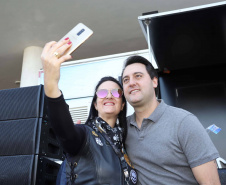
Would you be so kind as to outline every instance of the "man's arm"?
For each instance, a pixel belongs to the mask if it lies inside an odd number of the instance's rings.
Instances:
[[[199,184],[204,185],[219,185],[221,184],[220,181],[218,172],[217,167],[216,161],[214,160],[209,162],[208,162],[193,168],[192,167],[192,171],[195,177]]]

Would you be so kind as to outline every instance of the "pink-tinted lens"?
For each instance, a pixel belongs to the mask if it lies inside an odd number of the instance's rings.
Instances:
[[[121,89],[113,89],[112,88],[111,93],[115,98],[120,98],[122,96],[123,92]]]
[[[99,98],[105,98],[108,94],[108,90],[106,89],[101,89],[96,92],[96,93]]]

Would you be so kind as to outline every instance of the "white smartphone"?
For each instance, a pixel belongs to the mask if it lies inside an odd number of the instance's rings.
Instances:
[[[90,37],[93,33],[94,32],[82,23],[79,23],[61,39],[60,40],[60,41],[65,39],[65,38],[69,37],[70,41],[72,42],[72,46],[66,51],[65,51],[64,55],[69,54],[70,54],[76,49]]]

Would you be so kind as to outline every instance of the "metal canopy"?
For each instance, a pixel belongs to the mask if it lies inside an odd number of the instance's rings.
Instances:
[[[172,11],[162,13],[158,13],[137,17],[149,47],[149,51],[152,53],[160,71],[167,70],[175,70],[196,67],[226,63],[226,1],[200,6]]]

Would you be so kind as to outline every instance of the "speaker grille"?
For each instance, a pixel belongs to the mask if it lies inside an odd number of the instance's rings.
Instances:
[[[0,159],[0,184],[3,185],[29,185],[31,184],[32,174],[32,170],[33,166],[34,156],[30,155],[26,156],[1,156]]]
[[[0,124],[0,156],[11,155],[26,155],[35,154],[35,150],[36,146],[35,147],[36,139],[36,134],[37,128],[40,124],[38,122],[38,118],[34,118],[30,119],[26,119],[7,121],[1,121]]]
[[[7,120],[21,119],[26,118],[30,118],[39,117],[40,115],[40,106],[44,103],[38,102],[43,100],[44,99],[39,97],[44,95],[42,95],[41,91],[42,93],[42,86],[34,86],[32,87],[19,88],[13,89],[1,90],[0,93],[0,121]]]

